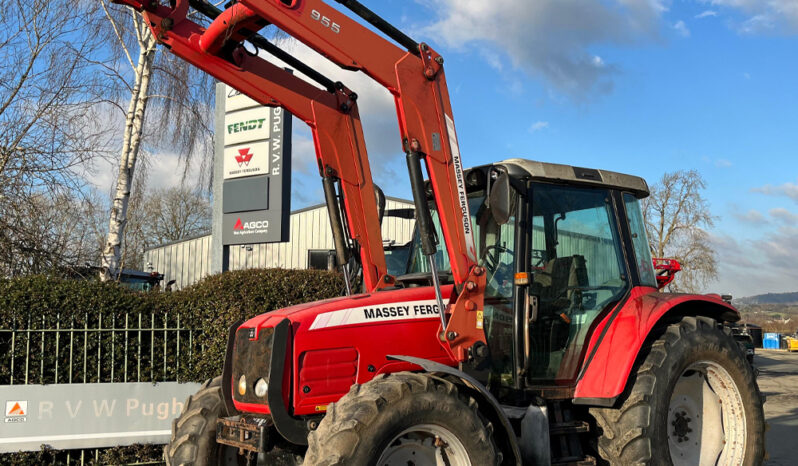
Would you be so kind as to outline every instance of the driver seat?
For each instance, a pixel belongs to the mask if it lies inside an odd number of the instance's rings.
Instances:
[[[566,308],[570,306],[575,288],[589,286],[589,281],[586,266],[586,261],[583,255],[574,255],[552,259],[547,263],[542,271],[534,273],[534,283],[540,287],[541,302],[548,302],[551,310]]]

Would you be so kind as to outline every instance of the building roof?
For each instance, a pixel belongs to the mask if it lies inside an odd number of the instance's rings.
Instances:
[[[291,214],[292,215],[312,210],[319,209],[326,209],[326,203],[320,203],[322,204],[317,204],[296,210],[292,211]],[[390,196],[385,196],[386,200],[394,201],[395,202],[407,204],[413,206],[414,204],[412,200],[403,199]]]

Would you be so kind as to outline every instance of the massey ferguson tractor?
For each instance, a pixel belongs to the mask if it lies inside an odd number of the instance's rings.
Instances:
[[[613,464],[760,465],[764,456],[762,399],[750,366],[723,324],[739,320],[739,313],[718,296],[660,293],[639,203],[649,193],[644,179],[609,171],[514,159],[463,170],[441,56],[425,43],[417,43],[355,0],[338,0],[338,9],[318,0],[237,0],[218,8],[203,0],[116,0],[143,13],[155,36],[167,49],[262,104],[281,105],[311,127],[339,265],[347,280],[347,296],[270,311],[232,326],[222,376],[206,383],[186,404],[164,453],[168,465],[252,464],[383,465]],[[257,34],[266,25],[273,25],[346,70],[364,72],[394,95],[415,207],[416,230],[405,273],[388,275],[380,230],[380,200],[373,184],[354,91],[322,75]],[[267,53],[293,68],[293,73],[264,59]],[[342,14],[348,9],[370,26]],[[355,294],[354,276],[366,292]]]

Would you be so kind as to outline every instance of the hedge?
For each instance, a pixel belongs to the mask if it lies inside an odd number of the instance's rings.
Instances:
[[[0,279],[0,329],[30,328],[36,330],[53,329],[59,321],[61,345],[55,351],[54,332],[17,333],[13,354],[15,384],[22,383],[26,374],[29,383],[103,382],[178,380],[200,382],[218,375],[221,371],[229,326],[237,320],[293,305],[338,296],[344,286],[342,277],[336,273],[312,270],[256,269],[223,273],[208,277],[193,286],[174,292],[134,292],[116,284],[38,276]],[[89,455],[88,463],[117,464],[133,461],[150,461],[159,459],[159,448],[135,446],[108,449]],[[66,464],[66,453],[44,449],[39,452],[0,455],[0,464]],[[3,332],[0,336],[0,354],[6,355],[0,362],[0,384],[10,384],[12,356],[10,332]],[[124,328],[125,318],[131,328],[138,326],[139,316],[143,316],[142,325],[155,323],[155,327],[175,329],[179,320],[180,328],[193,329],[191,341],[187,332],[169,331],[166,341],[161,331],[120,330],[102,332],[80,331],[84,329]],[[77,357],[65,343],[69,338],[79,351]],[[36,350],[26,366],[24,361],[32,346]],[[182,336],[179,357],[175,340],[178,333]],[[20,372],[20,367],[27,367],[27,374]],[[150,347],[158,348],[151,357]],[[79,454],[69,462],[80,461]],[[48,349],[37,353],[40,346]],[[86,359],[81,358],[86,347]],[[126,372],[125,355],[128,360]]]

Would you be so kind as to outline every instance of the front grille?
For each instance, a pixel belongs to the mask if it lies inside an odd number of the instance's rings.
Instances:
[[[234,398],[237,402],[266,404],[268,397],[257,397],[254,392],[254,387],[257,380],[263,377],[268,383],[272,351],[273,328],[265,328],[260,330],[256,340],[250,340],[250,334],[256,329],[242,328],[236,332],[232,369],[233,378],[232,383],[232,390]],[[239,392],[239,380],[242,375],[246,375],[247,389],[243,397]]]

